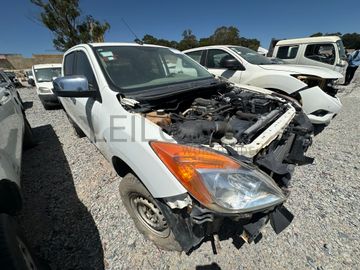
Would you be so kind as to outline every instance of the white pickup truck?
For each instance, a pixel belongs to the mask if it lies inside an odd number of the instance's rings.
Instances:
[[[337,80],[343,77],[340,73],[326,68],[312,66],[281,64],[266,57],[248,48],[239,46],[225,45],[215,45],[206,47],[194,48],[183,52],[209,69],[209,71],[215,75],[225,77],[234,83],[238,83],[260,87],[272,90],[295,98],[302,103],[302,108],[313,124],[321,125],[319,130],[329,123],[341,109],[342,105],[339,99],[336,97],[337,89],[335,84]]]
[[[250,242],[259,237],[261,228],[270,221],[275,233],[280,233],[292,221],[292,214],[283,206],[289,194],[288,185],[294,165],[308,164],[313,160],[303,155],[311,142],[312,125],[297,102],[267,90],[254,87],[237,86],[215,77],[200,65],[179,51],[160,46],[118,43],[97,43],[74,46],[64,54],[62,76],[54,81],[54,90],[79,135],[86,135],[98,148],[122,178],[119,188],[121,197],[137,228],[149,239],[163,249],[189,251],[201,243],[206,236],[223,235],[225,225],[232,233]]]

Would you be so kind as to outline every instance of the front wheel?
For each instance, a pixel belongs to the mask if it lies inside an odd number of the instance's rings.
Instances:
[[[160,210],[155,200],[149,192],[140,181],[137,177],[129,173],[122,180],[119,187],[122,200],[129,214],[133,220],[138,230],[148,239],[152,241],[160,248],[173,251],[182,251],[182,248],[176,240],[169,226],[165,217]]]

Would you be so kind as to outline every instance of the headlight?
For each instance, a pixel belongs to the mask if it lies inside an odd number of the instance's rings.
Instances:
[[[205,206],[216,211],[223,212],[232,212],[243,213],[267,208],[281,203],[286,200],[281,190],[269,176],[262,172],[243,163],[234,160],[227,156],[210,151],[188,146],[170,143],[160,142],[151,142],[151,146],[162,161],[173,174],[192,196]]]
[[[39,92],[42,93],[52,93],[51,89],[46,87],[39,87]]]

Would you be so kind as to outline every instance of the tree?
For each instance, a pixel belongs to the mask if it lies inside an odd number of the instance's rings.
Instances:
[[[342,34],[340,32],[330,33],[325,33],[325,34],[321,32],[316,32],[318,33],[315,33],[311,35],[310,36],[310,37],[314,37],[327,36],[340,36],[341,38]]]
[[[150,44],[164,46],[168,47],[177,48],[178,46],[178,42],[174,41],[171,41],[163,39],[158,39],[151,35],[147,34],[143,37],[142,41],[147,44]]]
[[[182,40],[179,42],[173,41],[169,41],[165,39],[158,39],[151,35],[144,35],[143,39],[142,39],[144,43],[159,45],[175,48],[182,51],[185,50],[201,46],[218,45],[239,45],[250,48],[256,51],[261,43],[256,39],[248,39],[240,36],[239,31],[236,27],[232,26],[229,27],[223,26],[218,28],[217,28],[211,36],[197,40],[191,29],[187,29],[183,31],[182,36]]]
[[[345,47],[351,49],[359,49],[360,47],[360,34],[358,33],[347,33],[342,36],[342,40]]]
[[[188,30],[184,30],[182,35],[183,39],[179,42],[178,47],[179,50],[185,50],[197,47],[199,43],[196,37],[193,33],[191,29],[186,29]]]
[[[254,50],[257,50],[260,44],[260,42],[256,39],[248,39],[244,37],[240,37],[239,31],[236,27],[232,26],[228,27],[224,26],[217,28],[211,36],[206,38],[202,38],[198,41],[200,46],[219,45],[237,45],[246,47],[250,48]]]
[[[209,37],[210,41],[213,45],[238,45],[239,43],[240,36],[239,31],[236,27],[232,26],[228,27],[224,26],[217,28],[214,33],[214,34]]]
[[[81,11],[79,7],[79,0],[29,0],[41,9],[39,21],[47,27],[54,35],[53,43],[55,48],[60,51],[64,51],[80,43],[99,42],[104,42],[104,34],[111,28],[108,22],[101,23],[89,15],[81,18]]]
[[[319,32],[315,33],[309,36],[312,37],[318,37],[323,36],[323,33],[322,32]]]

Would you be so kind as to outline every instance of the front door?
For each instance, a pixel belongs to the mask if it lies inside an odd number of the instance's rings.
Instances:
[[[243,71],[241,70],[230,70],[224,67],[224,61],[228,59],[234,59],[236,58],[224,50],[218,49],[209,49],[207,52],[206,60],[205,61],[205,65],[211,73],[217,76],[221,76],[226,78],[235,83],[240,83],[241,77]],[[241,65],[240,61],[238,65]]]

